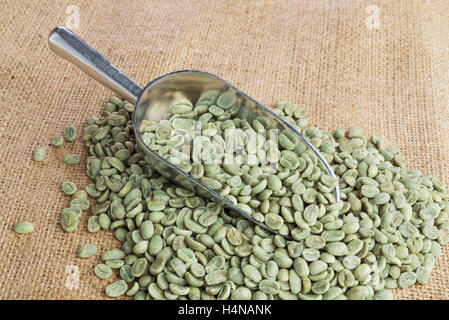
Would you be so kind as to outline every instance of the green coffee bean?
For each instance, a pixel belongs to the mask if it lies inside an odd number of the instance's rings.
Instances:
[[[64,134],[67,141],[72,142],[76,140],[77,132],[75,127],[73,126],[66,126],[68,127],[64,128]]]
[[[108,230],[111,224],[111,220],[107,214],[103,213],[98,216],[98,223],[102,229],[107,230]]]
[[[77,205],[73,205],[68,208],[65,208],[62,213],[64,216],[67,213],[71,212],[77,216],[79,218],[81,217],[83,212],[81,208]]]
[[[67,164],[79,164],[81,161],[81,157],[77,154],[68,154],[64,156],[63,161]]]
[[[101,226],[98,221],[98,216],[92,216],[88,219],[88,223],[87,228],[89,232],[94,233],[99,231],[101,227]]]
[[[112,249],[107,251],[102,254],[101,259],[104,261],[116,259],[124,259],[125,257],[125,253],[121,250],[116,249]]]
[[[270,213],[265,216],[265,224],[269,227],[274,230],[279,230],[282,225],[283,225],[284,219],[280,216],[276,214],[272,214]]]
[[[123,295],[128,289],[128,287],[125,281],[121,280],[117,280],[119,281],[114,282],[106,287],[105,292],[109,297],[117,297]]]
[[[365,264],[361,264],[357,266],[354,272],[354,275],[355,279],[361,282],[363,282],[368,279],[369,276],[371,272],[369,265]]]
[[[317,275],[321,273],[326,270],[327,270],[328,264],[320,260],[315,260],[317,261],[314,261],[309,265],[310,275]]]
[[[250,264],[246,264],[242,269],[243,274],[248,278],[254,282],[257,283],[261,281],[262,280],[262,276],[257,268],[256,268]],[[264,292],[266,291],[260,290]]]
[[[320,295],[325,293],[329,290],[330,286],[329,282],[326,280],[317,280],[312,286],[311,291],[315,294]]]
[[[361,259],[357,256],[348,256],[344,257],[342,262],[343,262],[344,267],[349,270],[352,270],[356,268],[360,265],[361,261]]]
[[[141,241],[140,241],[134,246],[133,251],[136,255],[140,255],[144,253],[148,250],[149,246],[149,241],[147,240],[143,240]]]
[[[377,300],[391,300],[393,299],[393,295],[391,291],[386,289],[382,289],[382,290],[377,291],[374,296],[374,299]]]
[[[449,226],[445,226],[439,230],[438,241],[441,245],[445,245],[445,244],[449,243]]]
[[[320,251],[316,249],[312,248],[305,248],[302,252],[302,257],[307,261],[312,262],[318,260],[320,256]]]
[[[33,156],[34,161],[41,162],[45,160],[46,156],[46,151],[43,149],[38,149],[34,151]]]
[[[126,264],[127,261],[125,259],[125,264],[124,265],[120,267],[119,272],[121,279],[128,283],[129,283],[135,280],[135,278],[132,274],[132,268],[130,265]]]
[[[206,284],[211,286],[212,285],[217,285],[223,283],[225,280],[226,282],[226,276],[227,272],[223,270],[217,270],[207,274],[204,279]]]
[[[61,225],[64,231],[68,232],[72,232],[77,228],[79,221],[79,217],[76,213],[72,212],[67,212],[63,214],[62,217]]]
[[[127,296],[132,296],[136,295],[140,288],[139,283],[137,282],[135,282],[132,286],[126,293]]]
[[[319,249],[320,249],[324,248],[326,244],[326,240],[323,237],[314,235],[313,236],[309,236],[305,241],[305,245],[310,248]]]
[[[330,242],[332,243],[328,243],[325,247],[326,251],[332,255],[337,256],[345,256],[348,252],[348,250],[346,244],[341,242]]]
[[[405,272],[401,274],[399,278],[398,283],[401,288],[404,288],[413,285],[416,281],[416,274],[412,272]]]
[[[140,233],[142,237],[142,238],[147,240],[151,238],[153,236],[154,232],[154,226],[152,221],[148,220],[144,221],[143,221],[140,226]]]
[[[252,296],[252,291],[245,287],[240,287],[238,288],[232,292],[231,296],[231,300],[251,300]]]
[[[170,284],[169,287],[171,292],[178,296],[184,296],[189,294],[190,290],[190,288],[188,287],[176,284]]]
[[[417,268],[416,273],[416,280],[421,284],[427,284],[429,280],[430,273],[429,269],[421,266]]]
[[[217,106],[219,106],[221,108],[226,110],[232,107],[236,102],[236,94],[230,91],[226,91],[228,92],[224,92],[218,97],[217,102]]]
[[[64,181],[61,186],[62,191],[66,194],[68,195],[72,195],[77,191],[77,187],[76,186],[73,182],[69,181]]]
[[[367,287],[363,286],[355,286],[347,291],[346,293],[346,297],[350,300],[362,300],[366,298],[369,294],[369,291]]]
[[[79,254],[80,258],[88,258],[93,256],[96,255],[97,251],[97,249],[96,245],[92,244],[87,244],[79,248]]]
[[[259,284],[259,289],[262,293],[274,295],[279,293],[280,289],[280,285],[278,281],[263,279],[265,280],[260,281]]]
[[[98,264],[94,269],[95,274],[100,278],[102,279],[106,279],[110,277],[112,274],[112,269],[108,266],[105,264]]]
[[[139,258],[141,259],[137,259],[133,264],[131,270],[131,275],[135,277],[139,277],[143,275],[146,270],[146,268],[148,264],[147,260],[144,258]]]
[[[54,136],[51,140],[52,145],[56,147],[58,147],[62,145],[64,141],[62,136]]]
[[[119,269],[124,265],[124,261],[119,259],[113,259],[105,261],[105,264],[112,268],[113,269]]]
[[[33,224],[31,222],[23,221],[25,222],[20,222],[15,224],[14,227],[14,231],[17,233],[22,234],[26,234],[34,232],[35,229]]]

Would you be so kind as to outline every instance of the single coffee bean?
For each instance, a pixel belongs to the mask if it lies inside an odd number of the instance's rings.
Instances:
[[[22,234],[26,234],[34,232],[35,229],[33,224],[31,222],[23,221],[25,222],[20,222],[15,224],[14,227],[14,231],[17,233]]]
[[[64,140],[62,136],[54,136],[51,140],[51,142],[53,146],[58,147],[62,145],[64,141]]]
[[[79,248],[79,256],[82,258],[88,258],[93,256],[96,255],[97,251],[97,247],[95,245],[91,244],[87,244]]]
[[[64,128],[64,134],[67,141],[72,142],[76,140],[77,132],[75,127],[73,126],[66,126],[68,127]]]
[[[77,191],[77,187],[76,186],[73,182],[69,181],[64,181],[61,186],[62,191],[66,194],[68,195],[72,195]]]
[[[41,162],[45,160],[46,156],[46,151],[43,149],[36,149],[38,150],[34,151],[33,156],[34,161],[39,162]]]

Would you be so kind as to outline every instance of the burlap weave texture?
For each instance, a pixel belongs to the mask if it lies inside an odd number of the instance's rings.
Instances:
[[[157,76],[180,69],[199,69],[219,75],[268,107],[282,99],[306,107],[310,124],[325,129],[359,127],[368,135],[373,134],[402,149],[410,167],[435,176],[449,186],[449,89],[449,3],[445,1],[345,1],[341,0],[319,1],[191,1],[187,0],[83,1],[74,0],[48,1],[0,0],[0,291],[0,299],[103,299],[103,288],[114,279],[103,281],[93,276],[92,267],[99,262],[99,257],[83,260],[77,257],[78,246],[94,242],[101,251],[116,247],[118,243],[109,232],[87,233],[87,212],[76,232],[67,235],[60,228],[61,211],[68,205],[68,199],[60,190],[61,181],[70,179],[83,188],[89,181],[84,172],[85,162],[70,167],[61,161],[63,154],[77,152],[86,157],[82,142],[66,143],[59,149],[49,146],[50,137],[61,133],[65,125],[74,124],[81,132],[87,116],[100,116],[101,107],[112,93],[65,61],[54,56],[47,47],[47,35],[53,27],[66,24],[74,6],[79,9],[79,28],[74,31],[141,86]],[[446,246],[437,262],[428,285],[394,291],[397,299],[449,299],[449,250]],[[37,229],[32,235],[17,235],[12,230],[13,224],[23,220],[33,221]],[[32,151],[40,147],[48,149],[48,156],[44,163],[32,162]],[[78,268],[80,280],[77,287],[69,272]]]

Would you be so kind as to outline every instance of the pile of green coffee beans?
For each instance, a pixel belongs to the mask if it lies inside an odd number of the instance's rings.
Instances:
[[[289,151],[296,149],[298,141],[288,139],[294,146],[280,144],[283,149],[280,153],[281,169],[272,177],[244,165],[238,170],[220,169],[214,173],[232,175],[230,185],[204,172],[204,177],[217,180],[222,186],[217,191],[229,190],[228,198],[249,207],[267,222],[271,219],[281,230],[288,231],[294,241],[272,234],[212,202],[176,185],[152,170],[136,146],[131,118],[133,105],[114,96],[106,106],[101,118],[89,118],[83,137],[90,154],[87,160],[87,174],[94,181],[83,190],[76,191],[73,201],[83,203],[86,193],[95,199],[88,225],[88,231],[111,230],[122,243],[121,248],[104,252],[101,257],[104,263],[95,266],[94,273],[102,279],[108,279],[116,268],[122,278],[106,286],[106,295],[113,297],[125,295],[140,299],[255,299],[393,299],[391,289],[408,287],[416,283],[425,284],[443,245],[449,242],[449,207],[443,185],[430,175],[423,175],[418,170],[407,171],[399,149],[387,147],[376,136],[368,140],[357,130],[327,132],[312,127],[306,128],[305,111],[289,103],[278,103],[273,110],[303,133],[328,161],[338,177],[342,200],[337,202],[330,196],[331,180],[324,179],[316,159],[305,149],[295,159]],[[229,110],[232,99],[220,93],[208,100],[208,108],[186,103],[182,107],[173,106],[174,117],[186,118],[186,114],[201,110],[206,130],[217,131],[233,124],[221,117]],[[170,126],[176,122],[165,120],[159,125]]]

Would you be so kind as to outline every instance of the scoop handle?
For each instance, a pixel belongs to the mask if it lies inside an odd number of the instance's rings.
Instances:
[[[75,65],[92,78],[113,91],[121,97],[133,103],[135,103],[143,89],[135,83],[103,57],[70,30],[64,27],[57,27],[50,32],[48,40],[49,47],[55,54],[65,59]]]

